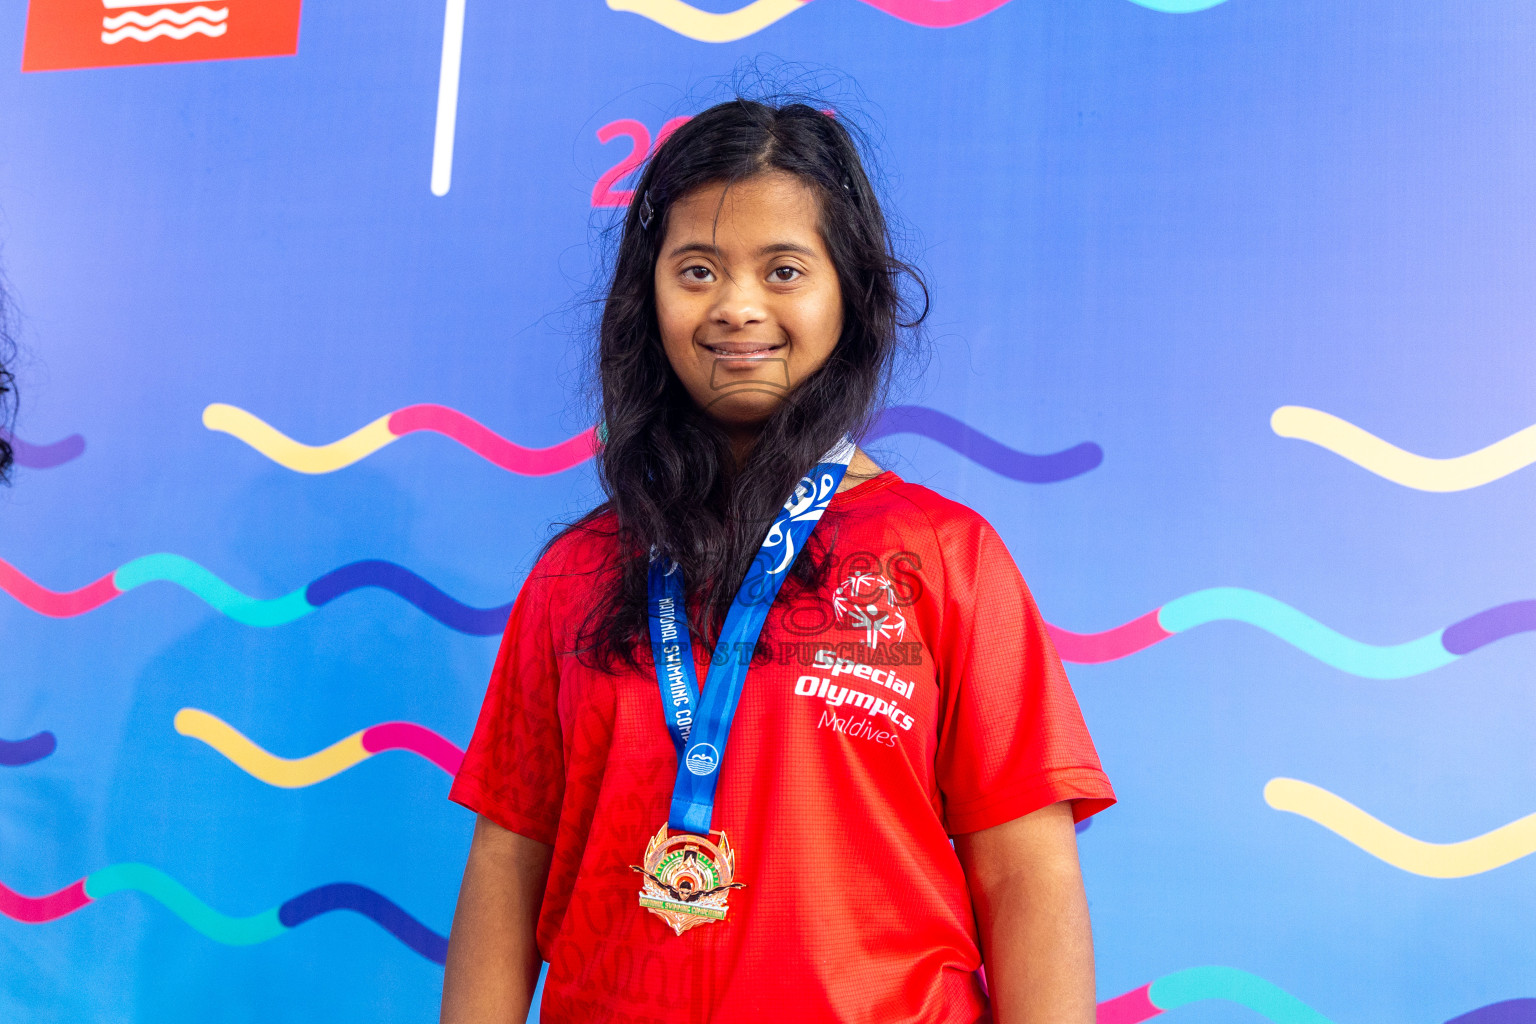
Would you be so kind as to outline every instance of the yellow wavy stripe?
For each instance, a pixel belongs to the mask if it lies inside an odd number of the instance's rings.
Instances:
[[[636,13],[680,34],[699,41],[716,43],[731,42],[750,36],[801,8],[807,0],[754,0],[736,11],[721,13],[704,12],[681,0],[606,0],[610,10]]]
[[[1433,492],[1452,492],[1478,487],[1536,463],[1536,424],[1483,448],[1458,457],[1439,459],[1422,456],[1403,450],[1349,422],[1320,410],[1297,406],[1281,406],[1271,416],[1271,427],[1277,435],[1311,442],[1353,462],[1371,472],[1406,487]]]
[[[175,715],[174,726],[179,733],[200,740],[210,746],[246,772],[265,783],[285,788],[303,788],[330,778],[354,766],[372,756],[362,744],[363,730],[353,734],[317,752],[301,758],[290,759],[272,755],[216,716],[195,708],[183,708]]]
[[[1454,843],[1432,843],[1413,838],[1393,828],[1325,789],[1297,779],[1273,778],[1264,789],[1265,800],[1272,808],[1301,815],[1332,831],[1369,854],[1403,871],[1432,878],[1459,878],[1483,873],[1503,866],[1536,852],[1536,814],[1528,815],[1482,835]]]
[[[329,473],[357,462],[397,439],[388,426],[390,415],[383,416],[342,439],[320,446],[311,446],[295,441],[245,410],[221,402],[206,406],[202,416],[205,427],[232,435],[279,464],[296,471],[309,474]]]

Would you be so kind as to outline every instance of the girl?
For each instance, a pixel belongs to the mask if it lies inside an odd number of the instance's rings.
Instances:
[[[479,814],[450,939],[441,1018],[450,1024],[523,1020],[542,959],[550,963],[541,1009],[543,1022],[972,1022],[1090,1024],[1095,1017],[1091,938],[1072,825],[1114,800],[1045,627],[1001,539],[976,512],[883,470],[852,445],[878,411],[903,323],[900,264],[853,139],[838,120],[807,105],[734,100],[695,116],[657,149],[628,208],[601,324],[598,357],[606,438],[597,463],[608,501],[554,539],[537,562],[514,605],[474,737],[450,795]]]

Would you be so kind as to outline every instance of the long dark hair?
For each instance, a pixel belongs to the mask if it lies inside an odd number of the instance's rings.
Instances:
[[[897,349],[927,313],[928,293],[919,272],[896,256],[890,231],[853,136],[840,117],[803,102],[771,103],[739,98],[709,108],[677,129],[650,157],[625,216],[600,321],[597,368],[606,438],[596,462],[607,500],[565,531],[592,529],[611,510],[618,543],[580,636],[579,649],[608,671],[619,661],[635,667],[646,631],[646,578],[651,550],[676,560],[683,570],[694,633],[711,643],[773,517],[805,473],[844,435],[862,436],[883,405]],[[798,385],[767,420],[749,456],[738,466],[723,429],[698,408],[672,370],[659,335],[653,276],[672,204],[698,188],[776,171],[793,174],[818,196],[820,233],[836,268],[844,305],[842,334],[825,364]],[[816,586],[826,568],[813,550],[797,560],[790,579]],[[913,283],[919,304],[902,291],[903,275]]]
[[[10,432],[14,421],[17,404],[14,375],[9,366],[14,365],[15,349],[12,331],[14,319],[5,289],[4,279],[0,276],[0,483],[7,483],[14,458],[14,452]]]

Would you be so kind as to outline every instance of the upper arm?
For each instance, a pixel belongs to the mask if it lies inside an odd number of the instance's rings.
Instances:
[[[445,968],[440,1020],[446,1024],[460,1024],[491,1020],[522,1020],[527,1014],[541,962],[535,934],[552,853],[552,847],[506,829],[482,814],[477,820],[453,922]]]
[[[463,889],[479,900],[503,908],[512,907],[532,909],[535,913],[540,905],[552,858],[553,846],[505,828],[486,815],[478,815],[466,866]],[[505,924],[521,926],[532,922],[507,920]]]
[[[1072,805],[1065,801],[1053,803],[1012,820],[984,829],[954,836],[955,849],[972,889],[982,894],[997,895],[1019,886],[1037,887],[1043,882],[1058,880],[1081,885]]]
[[[1087,903],[1077,858],[1072,806],[1059,801],[995,826],[955,837],[956,850],[966,874],[975,912],[995,1020],[1009,1024],[1028,1020],[1091,1024],[1095,1016],[1092,934]]]

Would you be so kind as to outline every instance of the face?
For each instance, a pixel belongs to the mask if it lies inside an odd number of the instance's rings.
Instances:
[[[842,299],[835,267],[820,236],[816,195],[796,177],[775,171],[732,184],[704,186],[672,204],[655,273],[655,295],[661,336],[669,362],[695,403],[735,436],[750,436],[800,382],[821,367],[834,349],[842,331]]]

